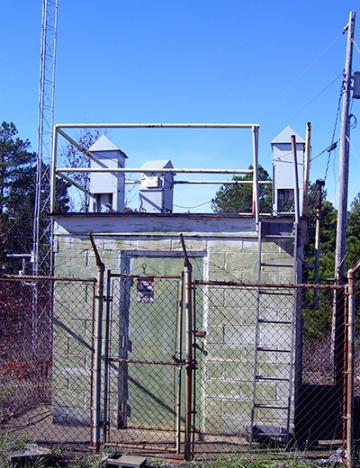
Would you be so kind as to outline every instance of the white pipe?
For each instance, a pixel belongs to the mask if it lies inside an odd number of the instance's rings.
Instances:
[[[51,173],[50,196],[50,210],[51,214],[54,211],[56,202],[56,174],[57,152],[57,130],[55,125],[53,129],[52,146],[52,156],[51,169],[50,167]]]
[[[62,124],[58,124],[55,126],[57,129],[72,128],[171,128],[182,128],[186,129],[189,128],[193,128],[197,129],[202,128],[206,129],[209,128],[234,129],[247,129],[258,128],[260,124],[253,124],[247,123],[243,124],[235,123],[77,123],[79,124],[71,123],[64,123]]]
[[[258,175],[258,137],[259,127],[252,127],[253,145],[253,190],[252,211],[255,217],[256,224],[257,230],[259,225],[259,198]]]
[[[173,181],[173,185],[192,184],[199,185],[203,184],[205,185],[209,184],[218,185],[240,185],[244,184],[249,185],[253,184],[253,180],[241,180],[235,181],[237,180],[207,181],[199,181],[181,180],[179,181]],[[141,184],[142,180],[126,180],[125,183],[130,185],[135,184]],[[267,185],[272,184],[272,180],[266,180],[262,181],[258,181],[259,186],[260,185]]]
[[[181,173],[204,174],[253,174],[253,170],[237,169],[192,169],[160,168],[92,168],[59,168],[55,170],[57,174],[62,173]]]

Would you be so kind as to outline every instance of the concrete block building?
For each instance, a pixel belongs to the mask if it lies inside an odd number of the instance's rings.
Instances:
[[[149,174],[140,191],[141,212],[127,212],[123,211],[124,179],[112,177],[111,196],[105,197],[108,174],[102,174],[102,184],[96,183],[97,172],[90,173],[94,202],[91,213],[53,213],[55,223],[54,232],[55,276],[85,278],[96,277],[95,257],[89,236],[91,232],[105,267],[115,275],[129,275],[130,280],[113,285],[111,296],[111,355],[136,360],[169,360],[176,351],[176,319],[179,284],[171,278],[181,275],[184,260],[180,237],[182,233],[193,270],[193,279],[198,281],[194,297],[196,304],[196,328],[204,333],[197,340],[196,429],[205,434],[245,435],[251,427],[269,428],[275,435],[293,431],[296,390],[297,361],[301,352],[299,345],[300,329],[294,294],[291,290],[271,288],[271,285],[293,283],[298,277],[301,267],[302,247],[294,228],[294,218],[292,214],[262,216],[229,214],[172,213],[173,185],[168,173],[162,176],[161,169],[174,167],[168,159],[156,167],[156,162],[145,164],[145,168],[159,167],[160,171]],[[54,338],[53,418],[57,423],[85,425],[89,423],[90,385],[92,319],[91,285],[87,285],[82,304],[76,306],[70,297],[65,300],[54,292],[54,314],[61,327],[55,325]],[[176,395],[167,389],[177,380],[176,367],[164,366],[156,368],[118,365],[114,361],[109,376],[109,423],[116,428],[127,427],[171,426],[176,409]],[[122,168],[125,163],[124,153],[103,140],[94,148],[98,152],[101,148],[101,163],[106,166],[106,150],[111,151],[110,165]],[[81,394],[71,391],[75,386],[84,390]],[[139,282],[147,290],[142,297]],[[267,285],[260,289],[257,282]]]

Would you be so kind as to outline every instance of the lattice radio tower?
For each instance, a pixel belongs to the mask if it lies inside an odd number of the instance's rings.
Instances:
[[[37,170],[36,175],[36,189],[33,230],[33,275],[52,275],[52,221],[48,215],[50,198],[49,192],[52,139],[52,130],[54,123],[55,72],[56,60],[57,27],[58,9],[58,0],[42,0],[42,12],[40,58],[39,97],[38,112]]]

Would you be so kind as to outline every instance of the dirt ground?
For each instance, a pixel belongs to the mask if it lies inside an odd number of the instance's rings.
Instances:
[[[72,460],[90,453],[90,427],[54,425],[50,405],[41,405],[17,417],[11,419],[7,424],[2,426],[1,431],[11,437],[33,442],[59,450],[67,454]],[[294,456],[314,461],[322,458],[326,458],[339,447],[339,441],[325,441],[315,447],[309,448],[301,453],[297,450],[284,452],[280,448],[256,445],[250,452],[247,440],[241,437],[208,435],[204,436],[195,435],[194,454],[195,459],[213,459],[217,457],[230,457],[235,454],[241,456],[264,456],[281,459],[288,459]],[[177,455],[175,447],[175,434],[171,431],[149,430],[132,428],[124,430],[111,430],[109,442],[102,448],[107,452],[118,449],[123,453],[136,454],[143,454],[152,459],[166,460],[175,465],[183,463],[183,455]],[[180,451],[184,450],[182,445]]]

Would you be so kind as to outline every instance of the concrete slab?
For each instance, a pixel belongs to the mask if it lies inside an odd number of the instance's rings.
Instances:
[[[114,466],[122,468],[145,468],[147,459],[141,456],[127,455],[122,455],[121,457],[116,459],[112,458],[108,458],[106,461],[106,466]]]

